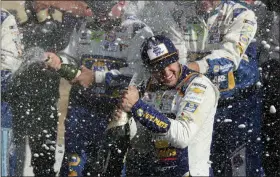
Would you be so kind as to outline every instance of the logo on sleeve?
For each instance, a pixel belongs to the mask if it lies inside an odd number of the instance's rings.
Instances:
[[[186,92],[185,100],[191,102],[198,103],[202,103],[204,98],[204,93],[207,87],[206,85],[198,83],[192,83],[192,84],[189,89],[187,93]]]
[[[241,34],[240,37],[240,42],[244,44],[244,45],[248,45],[249,41],[249,37],[247,35]]]
[[[143,110],[142,109],[138,109],[137,111],[137,115],[140,117],[144,116],[143,115]]]
[[[184,111],[185,111],[189,112],[194,113],[199,105],[200,104],[190,103],[192,102],[187,102],[183,110]]]

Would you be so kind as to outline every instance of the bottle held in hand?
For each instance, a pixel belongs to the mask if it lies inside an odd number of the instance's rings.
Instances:
[[[101,171],[102,176],[113,176],[111,175],[121,176],[121,172],[123,168],[123,160],[126,152],[129,146],[129,133],[128,116],[126,112],[123,112],[121,118],[117,120],[113,119],[109,124],[106,131],[106,136],[102,145],[100,149],[99,149],[97,161],[99,171]],[[110,168],[107,167],[110,166]]]
[[[57,71],[61,77],[65,78],[65,79],[70,81],[77,77],[81,74],[81,70],[74,65],[68,64],[61,64],[61,68]]]
[[[62,63],[57,71],[57,72],[61,77],[65,78],[65,79],[70,81],[77,77],[81,74],[81,70],[77,67],[74,65],[68,64],[64,64]],[[50,63],[52,62],[52,59],[49,55],[48,57],[45,61],[45,62]]]

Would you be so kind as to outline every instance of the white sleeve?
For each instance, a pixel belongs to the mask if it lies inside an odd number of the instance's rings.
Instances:
[[[21,63],[21,61],[20,57],[22,54],[21,36],[18,29],[16,22],[15,17],[6,11],[2,9],[1,10],[1,69],[7,69],[12,71],[13,72],[17,70]]]
[[[200,131],[205,131],[208,133],[212,132],[213,126],[214,117],[216,110],[219,94],[218,90],[205,76],[201,76],[194,79],[191,83],[186,90],[182,99],[179,104],[179,111],[177,115],[175,120],[169,119],[171,123],[170,128],[164,136],[163,134],[165,140],[166,139],[170,142],[172,146],[180,148],[184,148],[188,146],[190,142],[194,138],[196,138],[196,134]]]
[[[221,42],[219,49],[213,50],[211,54],[206,56],[202,60],[196,61],[199,66],[201,74],[208,73],[206,72],[214,73],[215,67],[213,66],[221,64],[222,65],[231,62],[233,63],[233,70],[237,70],[244,54],[247,48],[256,34],[257,27],[257,23],[255,15],[253,11],[248,9],[243,12],[233,19],[231,24],[226,28],[228,29]],[[228,18],[232,18],[232,16],[228,16]]]

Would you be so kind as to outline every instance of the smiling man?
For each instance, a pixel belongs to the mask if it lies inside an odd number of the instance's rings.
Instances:
[[[159,35],[150,38],[144,42],[141,49],[142,59],[145,65],[152,74],[147,86],[146,91],[150,96],[140,99],[138,89],[131,85],[122,97],[122,107],[127,112],[131,112],[133,117],[131,120],[131,135],[135,135],[131,141],[131,148],[128,152],[127,157],[127,176],[134,176],[210,176],[210,167],[209,160],[212,137],[214,117],[219,97],[219,92],[209,79],[202,75],[191,70],[178,62],[179,58],[177,50],[171,40],[163,36]],[[150,140],[142,135],[150,133]],[[116,117],[121,117],[121,111],[116,112]],[[152,142],[154,148],[148,148],[151,143]],[[137,127],[136,136],[134,132],[136,131],[135,127]]]

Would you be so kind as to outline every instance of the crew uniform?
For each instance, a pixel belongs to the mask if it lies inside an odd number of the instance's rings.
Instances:
[[[12,73],[16,71],[20,65],[21,61],[20,57],[22,53],[21,38],[16,22],[15,17],[6,10],[1,8],[1,154],[2,160],[1,167],[2,171],[1,175],[4,176],[13,175],[9,171],[12,162],[9,163],[9,159],[10,155],[9,156],[12,140],[12,115],[6,92],[8,83],[11,77]]]
[[[95,72],[95,83],[87,89],[77,85],[73,85],[70,92],[69,104],[68,111],[65,123],[66,130],[65,135],[65,157],[62,164],[61,173],[62,176],[71,175],[88,175],[93,167],[91,167],[96,159],[98,149],[101,145],[101,141],[105,130],[108,124],[110,116],[118,101],[119,91],[128,85],[134,72],[142,67],[137,63],[141,62],[139,51],[144,38],[152,35],[151,31],[145,24],[134,17],[127,14],[123,16],[123,23],[111,30],[102,29],[93,23],[87,22],[83,23],[79,29],[75,28],[68,45],[65,49],[58,53],[62,59],[64,63],[73,64],[77,66],[83,65]]]
[[[178,1],[179,2],[167,2],[171,5],[160,2],[144,2],[144,5],[137,4],[140,10],[136,13],[140,18],[147,19],[145,23],[154,29],[154,34],[167,34],[177,44],[180,55],[185,56],[188,62],[195,61],[199,66],[199,71],[207,76],[218,86],[221,93],[221,97],[215,118],[214,138],[213,150],[211,154],[213,163],[214,174],[225,176],[231,175],[256,176],[261,175],[261,163],[260,159],[261,149],[261,145],[257,138],[260,137],[261,95],[256,87],[259,80],[258,62],[256,56],[256,44],[253,40],[257,28],[257,24],[254,12],[250,10],[242,4],[231,1],[221,1],[219,5],[208,12],[201,12],[193,9],[187,10],[183,9],[190,4],[194,8],[199,9],[200,2],[195,3]],[[167,25],[159,23],[153,23],[163,18]],[[152,9],[162,9],[156,12]]]
[[[210,147],[212,140],[213,124],[219,97],[219,91],[208,78],[187,68],[186,66],[180,64],[181,70],[179,78],[176,86],[172,88],[168,88],[156,82],[151,79],[148,83],[146,92],[143,99],[139,99],[133,107],[131,112],[133,117],[130,121],[131,137],[131,149],[128,151],[126,159],[127,171],[127,176],[211,176],[211,163],[209,163],[210,151]],[[155,60],[172,63],[178,60],[178,55],[174,46],[168,38],[155,36],[155,40],[158,40],[167,47],[168,52],[161,56],[159,55]],[[175,52],[173,56],[160,60],[167,55],[171,55]],[[147,52],[155,51],[154,48]]]

